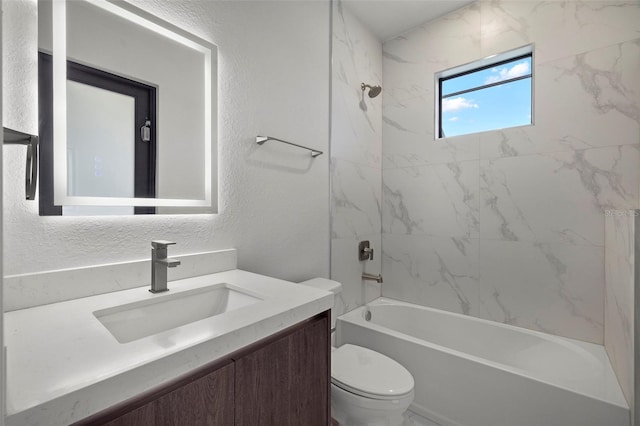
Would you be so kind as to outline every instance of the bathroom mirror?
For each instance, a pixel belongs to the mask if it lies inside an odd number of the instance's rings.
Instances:
[[[216,46],[125,2],[106,0],[39,0],[40,85],[47,86],[46,67],[50,69],[51,116],[41,107],[41,188],[52,188],[52,204],[66,209],[66,214],[173,213],[177,212],[212,213],[217,211],[217,133],[216,112],[217,51]],[[51,122],[50,136],[43,126],[47,119]]]

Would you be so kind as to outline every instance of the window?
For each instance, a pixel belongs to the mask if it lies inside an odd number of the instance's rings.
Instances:
[[[438,89],[437,108],[437,137],[441,138],[505,128],[532,124],[532,47],[528,46],[442,72],[436,76]]]
[[[68,138],[67,142],[69,187],[69,195],[79,196],[126,197],[140,197],[153,198],[156,194],[156,88],[133,80],[67,60],[67,122]],[[155,214],[155,207],[98,206],[54,206],[53,101],[53,67],[51,55],[39,51],[39,111],[40,157],[39,212],[41,216],[55,215],[142,214]],[[148,128],[149,136],[142,138],[143,128]]]

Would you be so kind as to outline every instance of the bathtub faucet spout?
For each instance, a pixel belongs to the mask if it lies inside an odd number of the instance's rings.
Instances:
[[[383,283],[383,278],[380,274],[376,275],[371,274],[367,273],[363,273],[362,276],[362,280],[368,280],[375,281],[378,283]]]

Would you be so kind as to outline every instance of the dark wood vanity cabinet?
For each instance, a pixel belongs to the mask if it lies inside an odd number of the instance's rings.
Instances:
[[[130,400],[76,423],[76,425],[144,426],[287,426],[327,426],[330,416],[330,377],[329,310],[240,350],[225,358],[203,367],[162,387]]]
[[[324,426],[328,425],[329,407],[329,351],[328,318],[313,322],[275,341],[236,360],[235,391],[235,425],[246,426],[289,425],[294,426]]]
[[[97,420],[88,424],[104,424],[112,426],[181,425],[234,425],[234,417],[234,364],[231,362],[202,377],[198,378],[167,393],[106,423]]]

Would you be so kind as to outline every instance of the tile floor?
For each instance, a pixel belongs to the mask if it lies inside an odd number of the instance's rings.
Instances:
[[[440,426],[440,425],[421,416],[410,411],[406,411],[404,415],[405,420],[404,421],[403,426]]]
[[[404,415],[404,421],[402,426],[440,426],[440,425],[410,411],[406,411]],[[331,426],[338,426],[337,421],[332,419]]]

